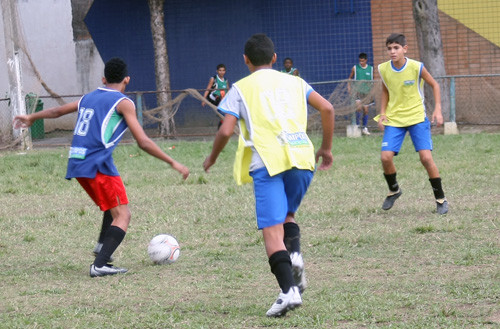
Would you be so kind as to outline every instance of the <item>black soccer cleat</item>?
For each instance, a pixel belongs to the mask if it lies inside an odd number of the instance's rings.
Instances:
[[[448,203],[446,199],[442,200],[436,200],[437,209],[437,213],[441,215],[443,215],[447,213],[448,211]]]
[[[392,208],[396,199],[400,197],[402,193],[402,189],[399,189],[396,193],[388,195],[384,201],[382,208],[384,210],[388,210]]]

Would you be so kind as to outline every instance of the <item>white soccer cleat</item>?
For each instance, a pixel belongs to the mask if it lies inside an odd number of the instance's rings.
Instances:
[[[364,127],[362,130],[362,134],[365,135],[370,135],[370,132],[369,132],[367,127]]]
[[[107,264],[101,267],[96,267],[93,263],[90,267],[90,276],[93,277],[98,277],[112,275],[127,273],[128,269],[116,267],[110,264]]]
[[[300,294],[302,294],[304,290],[305,290],[307,286],[307,282],[305,274],[303,258],[301,254],[296,252],[292,252],[290,255],[292,266],[292,271],[295,282],[299,289]]]
[[[276,301],[266,313],[267,317],[280,317],[285,315],[288,311],[293,309],[302,305],[302,301],[301,296],[299,292],[299,288],[296,286],[292,286],[289,291],[285,294],[281,291]]]

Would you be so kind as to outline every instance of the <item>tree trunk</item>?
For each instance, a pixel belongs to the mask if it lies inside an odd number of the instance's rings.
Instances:
[[[76,65],[78,84],[81,93],[84,94],[91,91],[90,74],[92,61],[95,56],[98,56],[95,45],[84,21],[84,19],[90,8],[94,0],[71,0],[72,15],[73,38],[75,43],[76,57]]]
[[[444,78],[439,80],[439,77],[446,76],[442,43],[437,4],[437,0],[412,0],[413,6],[413,14],[416,27],[416,32],[420,55],[420,59],[430,73],[440,84],[442,113],[445,121],[449,121],[450,105],[449,81]],[[434,107],[434,103],[432,91],[430,87],[426,85],[425,89],[426,107],[430,114]]]
[[[164,20],[164,4],[165,0],[148,0],[151,19],[150,21],[152,34],[155,60],[155,70],[157,94],[157,105],[159,106],[166,105],[171,98],[169,93],[170,87],[170,78],[168,54],[167,50],[166,35]],[[175,133],[175,123],[171,107],[167,107],[160,112],[161,121],[159,125],[159,133],[163,136],[168,136]]]

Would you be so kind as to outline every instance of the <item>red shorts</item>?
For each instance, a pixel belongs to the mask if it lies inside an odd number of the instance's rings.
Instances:
[[[129,203],[124,184],[120,176],[109,176],[98,172],[95,178],[75,178],[85,190],[95,203],[103,212],[119,205],[123,205]]]

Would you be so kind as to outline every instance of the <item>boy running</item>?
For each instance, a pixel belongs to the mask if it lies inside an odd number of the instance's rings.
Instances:
[[[107,263],[112,261],[112,255],[124,238],[131,218],[126,191],[121,178],[113,162],[112,153],[125,132],[129,128],[139,147],[151,155],[167,163],[186,179],[189,175],[189,169],[173,159],[162,151],[145,133],[137,119],[135,106],[133,102],[123,94],[130,79],[127,73],[127,66],[120,58],[112,58],[105,65],[103,82],[104,86],[84,96],[78,101],[26,115],[19,115],[14,118],[14,128],[30,127],[36,120],[46,118],[55,118],[78,111],[78,115],[69,156],[66,179],[76,178],[95,203],[104,213],[102,227],[98,243],[94,251],[96,257],[90,268],[90,276],[94,277],[111,275],[128,272],[125,268],[116,267]]]
[[[212,151],[203,164],[205,171],[214,165],[218,156],[232,135],[236,124],[239,123],[241,133],[234,168],[235,180],[239,185],[253,181],[258,229],[262,230],[266,250],[271,270],[279,284],[281,291],[276,301],[266,313],[270,317],[278,317],[302,304],[301,292],[306,288],[303,259],[300,250],[300,231],[295,219],[295,214],[314,174],[317,160],[323,158],[319,170],[329,169],[333,161],[331,150],[334,125],[334,110],[332,105],[315,91],[303,79],[278,72],[271,68],[277,59],[273,42],[265,34],[255,34],[246,42],[244,50],[244,60],[251,74],[235,83],[218,108],[226,114],[225,119],[215,138]],[[306,133],[307,123],[307,106],[308,102],[321,113],[323,133],[322,145],[315,155],[313,146]]]
[[[384,133],[382,144],[381,159],[385,178],[389,187],[389,192],[381,208],[388,211],[402,192],[396,179],[396,168],[393,161],[393,157],[398,154],[407,131],[409,132],[415,149],[419,154],[421,162],[427,171],[436,201],[438,214],[446,214],[448,210],[448,203],[443,192],[439,171],[433,159],[431,152],[433,148],[431,136],[430,123],[426,115],[426,110],[424,105],[423,86],[425,80],[432,88],[435,102],[435,106],[432,116],[432,122],[439,126],[443,124],[439,84],[433,78],[422,63],[405,57],[408,48],[405,36],[401,34],[391,34],[386,41],[387,52],[391,60],[379,65],[378,69],[383,82],[380,114],[375,118],[379,127]]]

